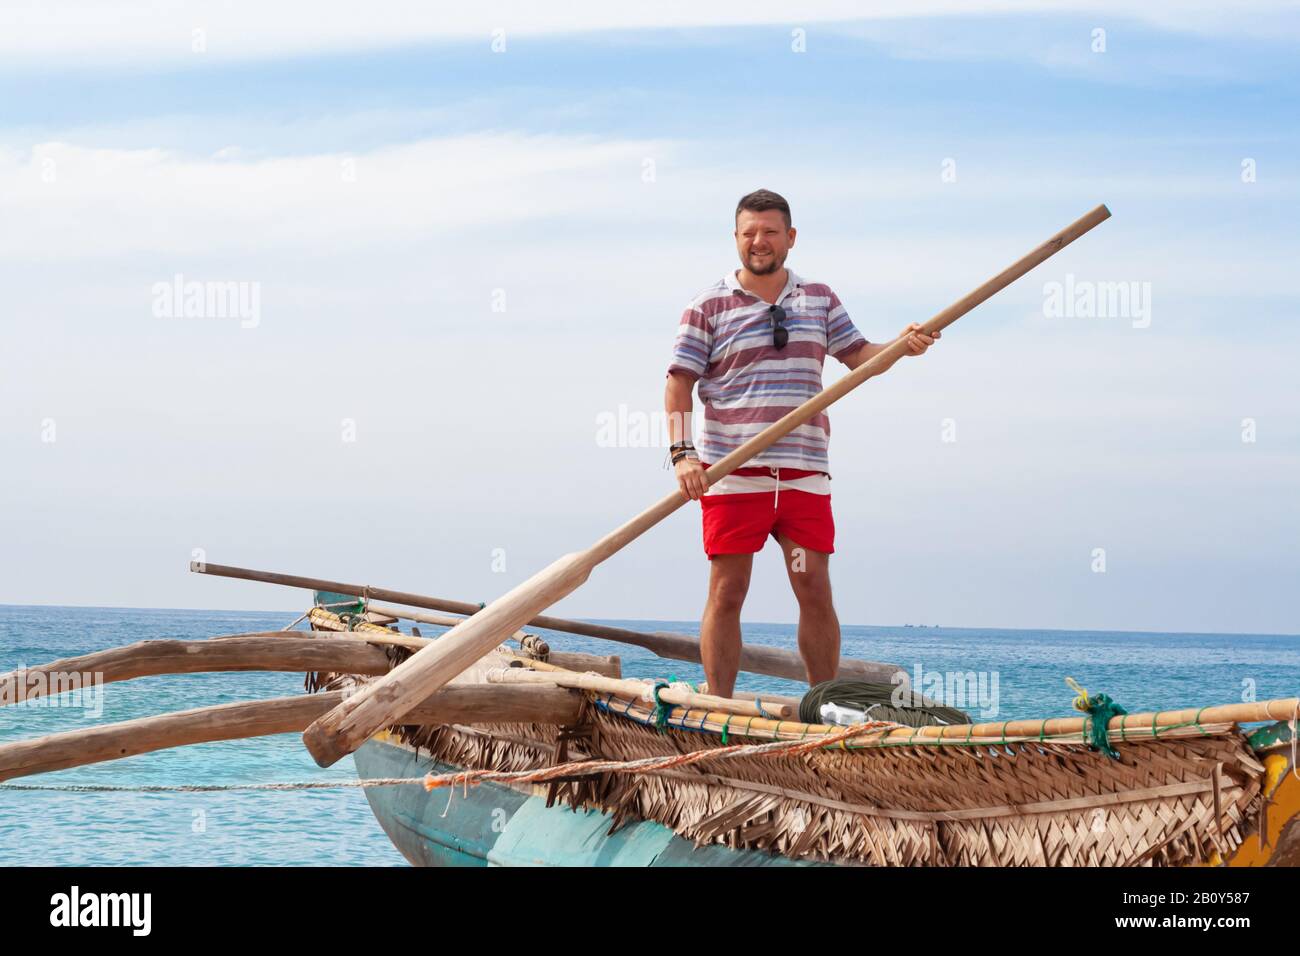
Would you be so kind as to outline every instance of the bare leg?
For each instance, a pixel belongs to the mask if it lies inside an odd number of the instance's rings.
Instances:
[[[838,619],[833,606],[829,573],[829,554],[800,547],[786,536],[779,539],[791,585],[799,605],[798,646],[805,665],[810,686],[837,677],[841,635]]]
[[[739,666],[741,646],[740,614],[749,584],[753,554],[716,555],[711,561],[709,592],[701,624],[701,656],[710,695],[731,697]]]

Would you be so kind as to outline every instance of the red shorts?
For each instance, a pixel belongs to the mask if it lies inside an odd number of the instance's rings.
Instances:
[[[784,481],[821,474],[817,472],[788,468],[780,468],[780,489],[770,492],[713,494],[701,497],[704,547],[707,555],[755,553],[761,550],[768,535],[787,537],[800,547],[828,554],[833,553],[834,527],[829,494],[821,494],[784,487]],[[739,468],[731,474],[739,476],[772,476],[772,469],[764,467]]]

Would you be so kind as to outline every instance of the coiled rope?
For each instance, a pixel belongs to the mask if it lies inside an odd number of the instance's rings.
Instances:
[[[822,723],[820,709],[824,704],[832,703],[864,711],[869,719],[893,721],[913,728],[940,724],[963,725],[972,723],[969,715],[958,709],[942,705],[921,695],[917,690],[893,684],[847,679],[834,679],[812,686],[801,700],[799,707],[799,719],[805,723],[816,724]],[[900,706],[894,702],[899,697],[908,702]]]

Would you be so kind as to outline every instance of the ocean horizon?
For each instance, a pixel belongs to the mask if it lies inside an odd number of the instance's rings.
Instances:
[[[1093,693],[1105,692],[1131,713],[1300,695],[1300,635],[945,627],[917,624],[843,626],[842,656],[890,662],[922,682],[956,674],[947,687],[972,687],[971,699],[957,704],[978,720],[992,720],[1069,715],[1073,695],[1064,682],[1070,676]],[[404,865],[357,788],[306,791],[179,793],[85,793],[5,789],[0,784],[0,865]],[[0,605],[0,673],[147,639],[199,639],[223,634],[282,629],[301,612],[19,605]],[[59,787],[82,785],[211,785],[356,780],[351,757],[323,770],[314,763],[296,733],[198,745],[17,779],[13,784]],[[97,704],[73,694],[0,708],[0,743],[190,708],[302,693],[303,674],[239,672],[151,677],[105,685]],[[656,658],[646,650],[532,627],[556,649],[620,655],[625,676],[704,679],[699,665]],[[746,641],[795,648],[795,624],[745,622]],[[798,696],[806,686],[794,681],[741,674],[740,688]],[[698,632],[695,621],[589,619],[636,629]]]

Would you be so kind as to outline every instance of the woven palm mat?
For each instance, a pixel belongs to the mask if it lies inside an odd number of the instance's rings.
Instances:
[[[674,770],[581,777],[550,787],[550,800],[601,809],[613,815],[612,830],[639,819],[655,820],[699,845],[716,844],[849,864],[981,866],[1184,865],[1234,851],[1259,813],[1262,769],[1237,727],[1218,724],[1208,733],[1117,743],[1119,761],[1076,745],[1036,742],[992,746],[909,746],[711,760]],[[439,759],[466,769],[533,770],[590,755],[623,761],[719,747],[717,735],[669,728],[663,732],[590,707],[579,735],[550,726],[526,724],[397,728],[405,740]]]

